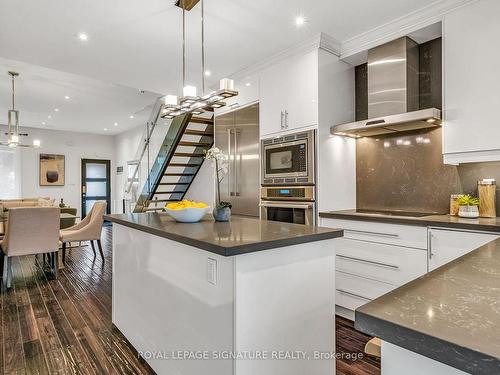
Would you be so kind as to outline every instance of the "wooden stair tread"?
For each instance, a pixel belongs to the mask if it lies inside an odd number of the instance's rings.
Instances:
[[[203,136],[212,137],[212,138],[214,137],[214,133],[213,132],[209,132],[202,130],[190,129],[186,129],[184,133],[184,134],[189,135]]]
[[[196,174],[192,173],[165,173],[164,176],[193,176]]]
[[[167,191],[161,192],[159,191],[155,192],[155,195],[168,194],[182,194],[187,192],[184,190],[182,191]]]
[[[189,122],[191,123],[204,124],[209,125],[213,125],[214,123],[213,119],[211,118],[195,117],[193,116]]]
[[[171,163],[167,166],[172,167],[197,167],[201,166],[201,164],[189,163]]]
[[[172,202],[177,202],[180,200],[176,199],[155,199],[148,201],[149,204],[157,202],[159,203]]]
[[[204,147],[209,148],[213,144],[209,143],[200,142],[184,141],[180,141],[178,145],[180,146],[197,147]]]
[[[160,183],[157,185],[165,185],[163,186],[167,185],[169,186],[182,185],[188,185],[191,183],[185,182],[172,182],[170,183]]]
[[[173,156],[176,157],[200,157],[204,158],[205,156],[205,154],[195,153],[175,152]]]

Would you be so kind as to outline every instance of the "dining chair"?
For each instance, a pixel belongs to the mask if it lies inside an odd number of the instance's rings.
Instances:
[[[76,223],[77,208],[67,207],[62,207],[64,208],[60,208],[62,215],[62,213],[66,213],[75,216],[74,218],[61,218],[60,221],[60,229],[66,229],[71,227],[75,225]]]
[[[4,238],[0,243],[3,266],[3,287],[11,288],[12,276],[12,258],[15,256],[32,255],[43,253],[51,253],[51,269],[56,279],[58,269],[57,258],[57,254],[59,246],[59,228],[60,210],[56,207],[25,207],[21,208],[12,208],[9,212],[9,217]]]
[[[103,217],[106,211],[107,203],[104,201],[96,201],[93,206],[90,212],[82,221],[71,227],[60,231],[59,239],[62,243],[62,259],[65,263],[66,245],[68,242],[79,241],[90,241],[95,256],[96,255],[95,246],[93,241],[96,241],[100,252],[101,257],[104,263],[104,256],[102,248],[101,239],[100,241],[102,227],[104,219]]]

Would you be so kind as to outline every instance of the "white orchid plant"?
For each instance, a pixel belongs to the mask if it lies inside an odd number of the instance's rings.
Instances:
[[[213,147],[205,151],[205,159],[212,161],[215,167],[217,182],[217,203],[216,208],[221,209],[227,207],[231,208],[232,206],[230,202],[222,202],[220,196],[220,185],[228,171],[228,156],[222,152],[219,148]]]

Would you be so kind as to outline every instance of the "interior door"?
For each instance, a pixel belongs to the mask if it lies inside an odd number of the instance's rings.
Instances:
[[[81,192],[81,200],[82,204],[81,213],[83,219],[91,209],[94,203],[97,201],[105,200],[107,203],[107,213],[110,214],[111,200],[110,171],[110,160],[88,159],[82,159],[81,176],[82,185]]]

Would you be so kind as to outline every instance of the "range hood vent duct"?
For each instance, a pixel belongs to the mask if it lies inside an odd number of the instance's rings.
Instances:
[[[419,110],[419,49],[418,44],[408,37],[403,37],[368,51],[368,120],[364,120],[345,124],[332,126],[330,130],[332,134],[356,137],[374,136],[391,133],[441,126],[441,110],[434,108]]]

